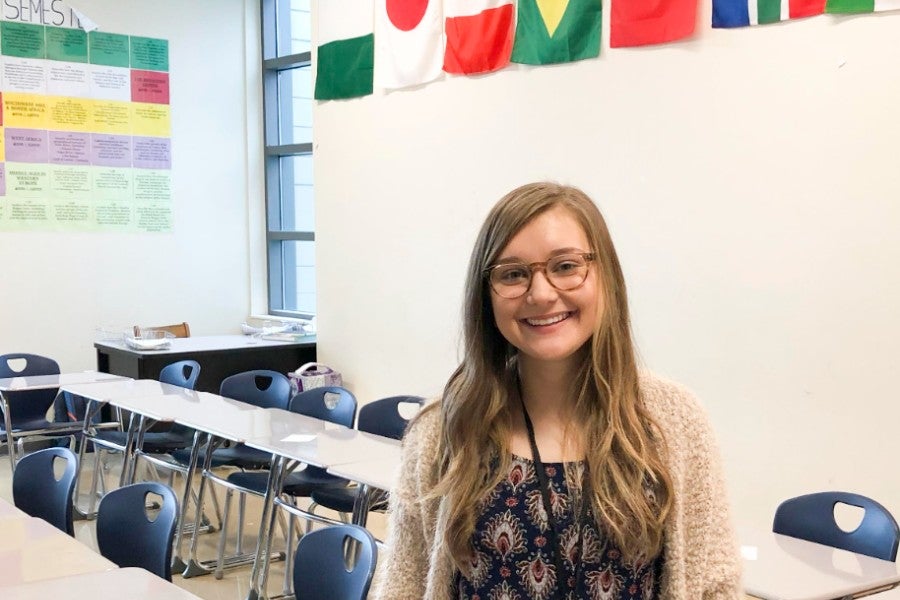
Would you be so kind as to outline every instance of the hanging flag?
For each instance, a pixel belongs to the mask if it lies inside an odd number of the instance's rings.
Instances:
[[[600,51],[601,7],[601,0],[519,0],[518,17],[511,60],[516,63],[531,64],[546,64],[576,61],[598,56]]]
[[[822,14],[825,10],[825,0],[713,0],[712,26],[716,28],[730,28],[773,23],[793,19],[808,17]]]
[[[511,0],[445,0],[444,6],[446,43],[445,47],[443,70],[448,73],[461,74],[471,74],[491,72],[501,69],[509,64],[513,43],[514,6]]]
[[[625,47],[664,43],[682,39],[693,34],[696,20],[697,0],[611,0],[610,47]]]
[[[318,44],[316,58],[316,76],[314,98],[318,100],[343,99],[370,95],[373,91],[374,43],[374,0],[326,0],[318,4]]]
[[[825,12],[838,14],[857,13],[880,12],[895,10],[900,10],[900,0],[828,0],[826,5]]]
[[[441,74],[443,54],[441,0],[377,0],[375,19],[375,85],[382,88],[392,89],[412,86],[434,80]]]

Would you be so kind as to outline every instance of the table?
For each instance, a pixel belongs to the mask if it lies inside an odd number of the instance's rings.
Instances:
[[[371,460],[391,460],[395,456],[399,465],[400,441],[374,435],[279,409],[265,409],[272,414],[270,430],[264,434],[247,440],[245,445],[271,453],[273,457],[263,503],[256,553],[247,600],[256,600],[264,595],[268,565],[267,557],[271,556],[272,531],[274,524],[274,500],[283,483],[286,473],[298,464],[302,463],[326,469],[359,461],[361,456]],[[368,487],[360,491],[367,495],[358,502],[367,501]]]
[[[90,598],[90,600],[120,600],[125,597],[131,600],[200,600],[199,597],[143,569],[131,567],[38,581],[2,588],[3,596],[20,600],[45,600],[49,598]]]
[[[86,573],[98,572],[115,569],[116,565],[95,552],[72,537],[57,529],[42,519],[28,517],[1,520],[3,533],[0,537],[0,597],[20,599],[18,595],[9,592],[7,587],[24,583]]]
[[[6,396],[6,392],[22,392],[36,390],[56,389],[68,384],[86,383],[88,382],[109,383],[126,379],[125,377],[101,372],[86,371],[82,372],[47,375],[24,376],[0,379],[0,408],[2,408],[8,453],[11,465],[11,472],[15,472],[16,456],[14,439],[34,435],[70,435],[77,431],[77,424],[64,423],[52,424],[46,429],[14,432]]]
[[[156,379],[163,367],[174,362],[187,359],[195,360],[202,366],[195,388],[199,391],[218,392],[221,381],[228,376],[245,371],[257,369],[268,369],[283,373],[294,370],[307,362],[316,361],[316,336],[309,336],[298,342],[289,342],[260,339],[242,335],[219,335],[171,339],[171,348],[159,350],[137,350],[129,348],[122,342],[104,341],[95,343],[98,371],[126,376],[136,379]]]
[[[768,600],[827,600],[858,597],[891,588],[900,583],[900,572],[896,563],[838,549],[767,531],[740,530],[739,536],[743,560],[745,592],[751,596]]]
[[[6,519],[26,519],[31,517],[19,509],[12,503],[0,498],[0,523]]]
[[[177,386],[153,380],[137,380],[126,379],[119,381],[96,383],[81,383],[63,384],[60,389],[84,398],[88,401],[83,428],[83,437],[92,438],[94,434],[93,416],[107,403],[119,409],[142,415],[147,415],[158,421],[174,421],[171,414],[179,409],[170,403],[163,405],[161,398],[169,395],[176,400],[185,401],[198,393]],[[127,483],[133,475],[133,462],[136,437],[144,431],[145,419],[132,420],[126,439],[121,476],[120,485]],[[85,458],[84,453],[85,445],[81,444],[74,499],[77,499],[80,486],[80,476]],[[75,510],[79,516],[89,518],[94,516],[92,505],[85,513],[75,504]],[[165,406],[163,414],[156,413]],[[91,493],[93,503],[94,484]]]
[[[356,482],[359,486],[354,504],[352,519],[353,523],[365,527],[373,490],[389,491],[395,483],[401,460],[401,451],[398,446],[394,453],[389,456],[376,460],[368,459],[332,466],[327,469],[328,473]]]

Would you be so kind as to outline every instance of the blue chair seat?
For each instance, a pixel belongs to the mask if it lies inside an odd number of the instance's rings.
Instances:
[[[211,465],[214,468],[225,466],[232,466],[249,470],[267,468],[271,462],[271,454],[263,451],[247,447],[242,444],[214,450]],[[172,457],[178,462],[184,465],[188,465],[190,460],[190,447],[171,452]],[[203,445],[200,450],[200,457],[201,463],[206,452],[207,446]]]
[[[149,432],[145,433],[142,449],[145,452],[158,454],[161,453],[167,453],[188,447],[192,444],[192,435],[188,432],[182,432],[171,430],[163,432]],[[127,433],[120,431],[100,431],[94,437],[97,439],[109,442],[124,447],[126,443]]]
[[[352,513],[358,493],[357,487],[334,487],[330,488],[315,489],[310,495],[311,500],[317,504],[342,513]],[[382,511],[387,509],[387,500],[382,500],[370,504],[368,510],[373,511]]]
[[[349,481],[329,474],[322,469],[314,467],[308,467],[301,471],[290,473],[285,479],[282,491],[294,496],[307,496],[314,490],[323,486],[340,487],[346,487]],[[241,472],[229,474],[227,480],[231,483],[261,495],[265,493],[269,475],[269,472]]]

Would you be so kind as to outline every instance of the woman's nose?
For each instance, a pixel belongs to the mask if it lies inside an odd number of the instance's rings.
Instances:
[[[533,271],[531,285],[528,294],[528,298],[535,303],[551,301],[555,300],[558,296],[557,291],[550,283],[543,269],[537,270]]]

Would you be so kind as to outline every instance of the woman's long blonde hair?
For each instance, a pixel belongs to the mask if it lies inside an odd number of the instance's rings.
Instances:
[[[447,383],[441,402],[435,405],[440,412],[441,430],[437,483],[432,496],[441,499],[447,510],[447,526],[443,533],[444,543],[457,567],[465,571],[472,555],[472,538],[480,505],[488,492],[497,485],[510,460],[509,439],[517,395],[515,349],[506,341],[495,325],[486,271],[517,232],[539,215],[556,206],[566,207],[581,224],[597,257],[592,267],[599,270],[603,312],[571,389],[576,399],[573,420],[576,434],[584,441],[593,512],[598,525],[629,561],[656,556],[662,548],[664,526],[671,507],[672,483],[664,461],[665,440],[642,405],[623,274],[605,222],[596,205],[580,189],[547,182],[524,185],[508,193],[494,206],[481,229],[469,263],[464,302],[464,359]]]

